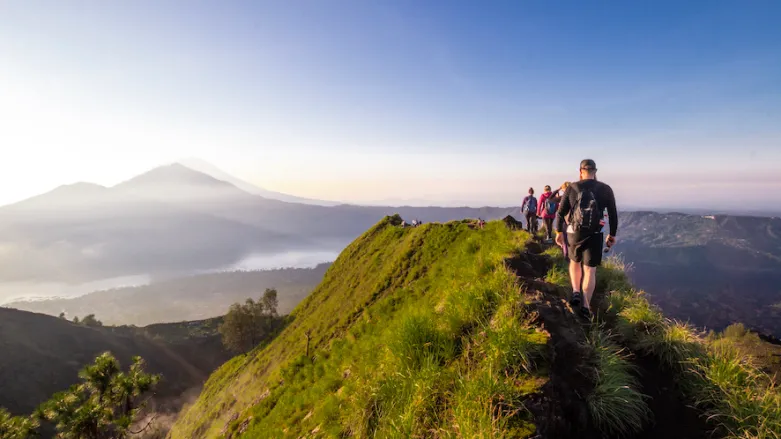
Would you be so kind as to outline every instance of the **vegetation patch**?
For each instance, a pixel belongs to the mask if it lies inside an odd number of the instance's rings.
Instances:
[[[594,356],[593,370],[595,375],[595,388],[587,397],[588,407],[595,424],[606,434],[624,436],[641,431],[650,418],[651,414],[644,395],[639,390],[639,382],[635,375],[636,371],[629,360],[627,351],[612,341],[608,333],[598,330],[593,330],[588,338],[588,344]]]
[[[664,318],[659,310],[648,302],[643,293],[626,288],[613,290],[608,297],[608,316],[613,322],[624,343],[632,349],[655,357],[665,366],[677,374],[679,387],[705,414],[711,427],[726,438],[781,438],[781,396],[772,379],[755,365],[750,358],[726,337],[703,338],[690,325]],[[612,274],[616,286],[625,282],[619,279],[623,274],[613,267]]]

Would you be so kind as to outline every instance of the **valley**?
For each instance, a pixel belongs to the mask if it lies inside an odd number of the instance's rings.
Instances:
[[[330,264],[319,264],[312,268],[293,268],[259,271],[241,271],[210,273],[187,277],[164,280],[141,286],[118,288],[94,292],[75,298],[11,302],[6,307],[58,316],[62,312],[69,318],[93,314],[107,325],[133,325],[142,326],[157,323],[205,319],[224,315],[231,304],[244,301],[247,297],[257,297],[267,288],[276,288],[279,293],[279,312],[287,314],[321,281]]]
[[[183,401],[179,399],[185,392],[198,389],[213,370],[232,356],[222,345],[217,329],[220,320],[211,320],[188,323],[186,334],[176,336],[176,325],[157,325],[147,328],[117,327],[88,327],[60,318],[0,307],[0,343],[3,347],[0,357],[0,405],[14,414],[28,414],[52,395],[76,383],[78,371],[108,350],[124,365],[129,365],[133,356],[140,355],[147,363],[149,371],[164,375],[154,402],[163,411],[179,410]]]

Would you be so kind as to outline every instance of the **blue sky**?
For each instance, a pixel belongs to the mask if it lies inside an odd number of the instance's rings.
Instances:
[[[781,197],[781,158],[781,1],[608,2],[558,1],[173,1],[32,1],[0,3],[0,140],[5,156],[0,165],[0,202],[11,202],[67,183],[85,180],[110,185],[154,166],[187,157],[199,157],[259,186],[298,195],[356,202],[399,202],[476,205],[517,203],[529,186],[556,185],[576,177],[579,159],[592,156],[600,166],[600,178],[614,186],[620,205],[712,207],[743,205],[756,209]]]

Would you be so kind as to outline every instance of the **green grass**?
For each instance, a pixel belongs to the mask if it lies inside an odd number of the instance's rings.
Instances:
[[[171,433],[171,438],[213,437],[242,428],[248,438],[320,436],[327,437],[529,437],[534,431],[531,415],[524,410],[522,401],[545,383],[542,353],[549,337],[525,321],[522,293],[513,274],[505,268],[504,259],[522,249],[528,234],[508,230],[501,222],[489,222],[483,230],[472,230],[465,221],[401,229],[395,225],[397,218],[389,217],[362,235],[342,253],[326,274],[322,284],[292,312],[290,323],[270,345],[229,362],[212,375],[198,400],[179,417]],[[311,359],[303,356],[306,331],[311,331]]]
[[[522,250],[529,237],[525,232],[511,231],[500,222],[489,222],[483,230],[472,229],[466,221],[400,229],[397,217],[388,217],[349,245],[325,275],[323,282],[291,313],[290,322],[275,340],[263,347],[229,361],[211,376],[198,400],[179,417],[171,433],[171,438],[216,437],[239,432],[246,438],[350,437],[365,438],[524,438],[536,434],[532,416],[523,403],[547,383],[549,334],[532,323],[536,316],[526,316],[525,296],[514,275],[505,266],[505,259]],[[588,336],[594,389],[583,397],[595,424],[606,435],[628,435],[642,430],[652,417],[632,365],[632,354],[653,356],[677,377],[680,389],[700,407],[717,433],[730,438],[779,439],[780,395],[770,379],[741,354],[729,337],[704,338],[692,326],[666,318],[641,292],[634,290],[625,273],[631,268],[619,257],[610,257],[598,272],[598,288],[606,293],[605,325]],[[560,287],[569,285],[567,267],[557,247],[545,251],[555,262],[545,280]],[[310,357],[304,355],[307,334],[311,334]]]
[[[594,390],[587,398],[588,408],[595,424],[606,434],[624,436],[641,431],[650,418],[651,414],[644,395],[639,390],[639,383],[634,373],[634,369],[629,360],[627,352],[612,341],[608,333],[598,329],[592,331],[588,339],[588,344],[594,356],[594,365],[593,370],[596,377]]]
[[[633,291],[629,288],[620,288],[612,292],[607,298],[609,318],[616,328],[622,342],[637,352],[657,357],[661,364],[677,373],[679,386],[706,415],[709,423],[718,433],[729,439],[781,439],[781,394],[767,374],[760,370],[729,337],[704,338],[690,325],[665,318],[657,308],[649,303],[642,292]],[[618,267],[613,267],[611,275],[616,286],[623,283]]]

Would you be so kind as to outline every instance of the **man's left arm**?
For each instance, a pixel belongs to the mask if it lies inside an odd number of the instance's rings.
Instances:
[[[611,187],[605,184],[605,195],[607,199],[607,205],[608,215],[610,227],[610,236],[615,237],[617,232],[618,224],[618,216],[617,211],[616,202],[613,191]]]

